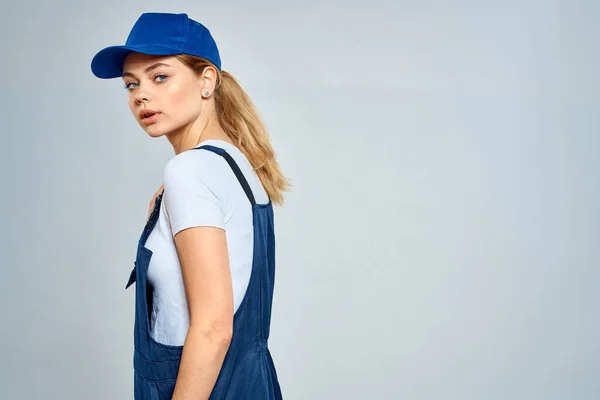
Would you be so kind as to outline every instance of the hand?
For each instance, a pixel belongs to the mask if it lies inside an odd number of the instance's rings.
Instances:
[[[149,205],[148,216],[149,217],[153,208],[154,208],[155,201],[157,196],[161,193],[164,188],[164,184],[162,184],[158,190],[153,196],[153,197],[151,200]]]

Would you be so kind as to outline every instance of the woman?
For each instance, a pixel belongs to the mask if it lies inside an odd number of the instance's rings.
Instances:
[[[274,258],[273,203],[281,205],[289,184],[280,171],[266,133],[250,100],[232,76],[222,70],[218,49],[208,29],[185,14],[145,13],[135,23],[124,46],[109,46],[95,54],[91,67],[97,77],[105,79],[121,77],[128,94],[129,107],[142,128],[152,137],[166,136],[177,154],[165,166],[163,185],[151,203],[150,214],[138,244],[137,257],[127,287],[136,281],[134,376],[135,399],[261,399],[282,399],[275,369],[268,347],[275,267]]]

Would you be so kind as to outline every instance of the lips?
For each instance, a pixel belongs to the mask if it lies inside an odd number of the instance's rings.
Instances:
[[[156,123],[160,113],[156,111],[147,109],[145,109],[139,112],[140,122],[146,126]]]
[[[139,114],[140,119],[143,120],[147,118],[149,118],[158,113],[157,111],[148,109],[143,109],[145,110],[141,110]]]

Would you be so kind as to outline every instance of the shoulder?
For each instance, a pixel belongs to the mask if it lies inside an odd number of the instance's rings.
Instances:
[[[221,187],[218,176],[215,176],[215,167],[218,167],[217,159],[209,152],[191,149],[172,157],[164,167],[164,197],[165,211],[174,237],[178,232],[187,228],[199,226],[212,226],[224,229],[224,206]]]
[[[166,175],[180,172],[184,172],[197,167],[204,165],[212,159],[211,154],[207,154],[208,152],[195,149],[190,149],[174,156],[166,164],[164,170]]]
[[[224,163],[220,160],[221,156],[208,151],[194,149],[190,149],[179,154],[171,158],[164,167],[164,179],[165,183],[172,182],[195,180],[204,181],[210,178],[215,172],[222,168],[220,164]]]

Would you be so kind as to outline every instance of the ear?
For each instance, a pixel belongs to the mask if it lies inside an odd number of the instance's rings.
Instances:
[[[200,75],[198,79],[198,84],[201,90],[202,98],[208,98],[213,95],[217,80],[218,75],[215,67],[211,66],[207,66]]]

